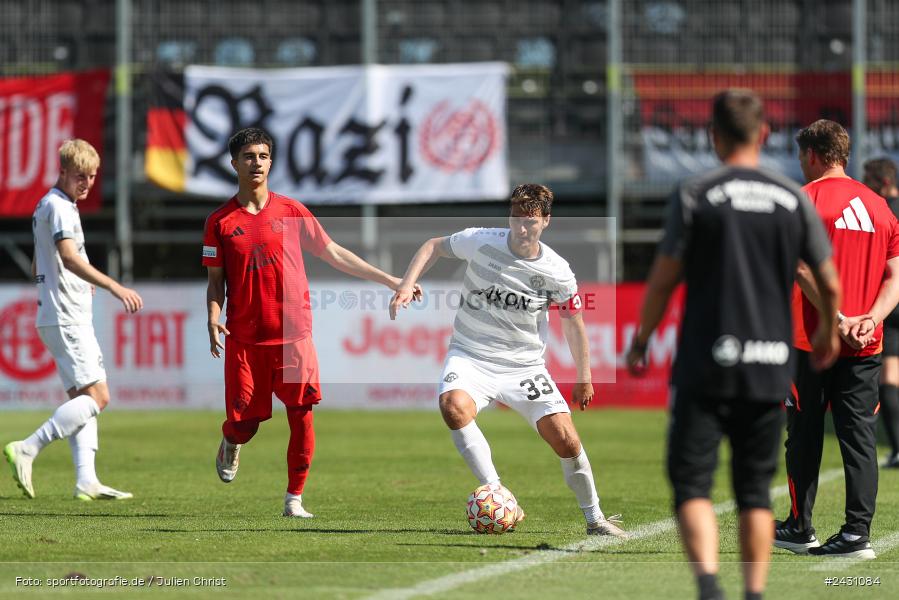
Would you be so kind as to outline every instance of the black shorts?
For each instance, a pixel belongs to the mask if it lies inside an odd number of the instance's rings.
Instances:
[[[718,448],[723,434],[729,438],[731,447],[731,474],[736,501],[740,510],[755,508],[770,508],[770,484],[777,468],[783,419],[782,398],[766,401],[679,394],[672,388],[673,403],[668,438],[667,469],[674,492],[675,509],[688,500],[696,498],[709,498],[718,459]]]
[[[884,357],[895,357],[899,356],[899,328],[884,324],[883,331],[883,351],[882,353]]]

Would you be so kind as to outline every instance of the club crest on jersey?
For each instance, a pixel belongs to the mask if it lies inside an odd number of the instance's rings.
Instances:
[[[280,218],[274,218],[269,221],[271,228],[274,233],[282,233],[285,228],[283,220]]]
[[[454,381],[458,378],[458,375],[454,372],[449,372],[444,378],[444,382],[449,383],[453,382]]]
[[[546,283],[544,277],[540,275],[534,275],[530,277],[530,283],[533,288],[537,289],[541,289],[545,287]]]

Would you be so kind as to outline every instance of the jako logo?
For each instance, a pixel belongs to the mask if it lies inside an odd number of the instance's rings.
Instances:
[[[743,364],[758,364],[781,365],[786,364],[789,359],[789,346],[785,343],[780,341],[776,342],[768,341],[756,341],[750,340],[745,343],[743,351],[742,360]]]

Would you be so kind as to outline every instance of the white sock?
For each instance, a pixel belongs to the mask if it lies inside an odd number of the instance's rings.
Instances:
[[[77,484],[78,486],[85,487],[91,484],[99,483],[95,468],[95,456],[98,449],[98,427],[97,418],[95,417],[89,420],[73,435],[68,438],[74,464]]]
[[[72,435],[82,427],[86,422],[100,413],[100,408],[89,395],[80,395],[66,402],[57,408],[53,415],[46,421],[30,436],[23,441],[23,448],[28,455],[35,456],[45,447],[55,440],[66,438]]]
[[[575,458],[561,458],[560,460],[566,484],[572,489],[588,523],[594,524],[605,518],[599,506],[599,500],[595,485],[591,467],[583,446],[580,452]]]
[[[861,537],[860,535],[855,534],[851,534],[843,532],[842,536],[846,541],[853,542],[857,541],[862,538]]]
[[[491,452],[488,442],[473,419],[469,424],[457,430],[451,430],[452,439],[457,449],[481,485],[499,483],[500,479],[492,462]]]

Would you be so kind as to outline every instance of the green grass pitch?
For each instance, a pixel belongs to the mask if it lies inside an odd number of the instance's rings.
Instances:
[[[195,598],[212,597],[322,598],[413,597],[410,588],[441,598],[483,598],[485,594],[516,598],[695,598],[692,578],[673,529],[597,550],[579,551],[570,547],[585,539],[582,517],[554,455],[519,416],[509,411],[488,411],[479,418],[505,485],[515,493],[528,516],[517,532],[497,537],[471,533],[464,517],[465,498],[476,486],[436,412],[316,412],[317,450],[303,500],[316,517],[310,521],[280,517],[285,485],[286,418],[279,411],[242,450],[240,470],[233,484],[220,483],[214,469],[222,416],[219,412],[112,412],[102,415],[98,472],[104,483],[135,493],[131,501],[82,503],[72,498],[73,472],[67,443],[57,441],[34,464],[35,500],[27,500],[16,487],[5,464],[0,479],[0,597],[116,597],[131,595]],[[632,530],[670,517],[670,494],[662,463],[666,418],[664,412],[599,410],[574,415],[591,460],[606,514],[623,513],[625,527]],[[899,598],[899,548],[878,550],[878,540],[896,539],[899,528],[899,471],[883,471],[873,534],[878,560],[845,566],[775,550],[768,597],[794,599],[828,597]],[[730,597],[742,597],[734,513],[721,515],[722,581]],[[842,523],[843,483],[841,476],[820,487],[815,523],[823,540]],[[0,440],[20,439],[46,418],[47,412],[2,413]],[[879,578],[879,586],[825,586],[827,576]],[[727,449],[723,448],[714,501],[728,500]],[[835,439],[828,437],[822,471],[841,466]],[[85,577],[85,585],[70,582],[62,589],[49,587],[53,579],[76,573]],[[789,500],[781,494],[775,502],[777,516],[785,516]],[[197,578],[225,578],[227,586],[203,585]],[[471,580],[472,571],[494,564],[496,571]],[[506,565],[531,558],[535,561],[514,571]],[[96,587],[102,579],[117,578],[117,586]],[[27,587],[17,576],[42,582]],[[450,582],[448,587],[428,587],[432,581]],[[783,468],[773,483],[784,484]]]

